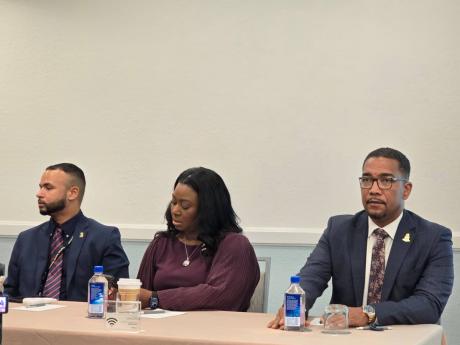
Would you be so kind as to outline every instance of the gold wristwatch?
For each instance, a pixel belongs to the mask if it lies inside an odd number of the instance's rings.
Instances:
[[[363,307],[363,311],[366,316],[367,316],[368,320],[368,324],[371,324],[375,322],[376,320],[376,315],[375,308],[371,305],[367,305]]]

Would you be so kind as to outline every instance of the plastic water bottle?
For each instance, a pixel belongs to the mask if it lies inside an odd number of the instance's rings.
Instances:
[[[305,293],[303,289],[299,285],[300,280],[300,276],[291,276],[291,284],[285,293],[284,304],[285,324],[284,329],[288,331],[303,331],[305,324]]]
[[[108,283],[107,279],[103,275],[103,266],[94,266],[94,275],[90,279],[88,283],[88,318],[104,318],[105,316],[107,296],[108,294]]]

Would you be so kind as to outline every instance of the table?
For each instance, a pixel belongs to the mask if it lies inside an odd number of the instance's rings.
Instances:
[[[442,328],[438,325],[394,326],[392,330],[377,332],[351,329],[351,335],[330,335],[321,333],[321,326],[312,326],[310,332],[289,332],[265,328],[273,314],[210,311],[188,312],[183,315],[161,319],[141,319],[143,332],[137,333],[117,332],[106,328],[104,320],[98,319],[87,319],[86,314],[86,303],[76,302],[60,302],[65,308],[36,312],[12,310],[18,304],[11,304],[9,313],[3,316],[3,345],[29,344],[40,345],[88,345],[95,344],[120,345],[191,344],[210,344],[229,345],[252,344],[294,345],[299,344],[355,345],[360,344],[387,345],[391,344],[418,345],[437,345],[441,344]]]

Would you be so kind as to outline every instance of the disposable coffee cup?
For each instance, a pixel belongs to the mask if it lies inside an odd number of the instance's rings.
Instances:
[[[139,279],[120,278],[117,284],[118,284],[118,292],[117,299],[121,301],[139,301],[141,282]]]

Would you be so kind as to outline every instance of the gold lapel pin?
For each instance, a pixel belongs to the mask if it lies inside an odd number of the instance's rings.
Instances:
[[[84,238],[84,232],[80,232],[79,237],[80,238]]]
[[[402,239],[403,242],[409,243],[411,239],[410,238],[410,233],[406,233],[404,237]]]

